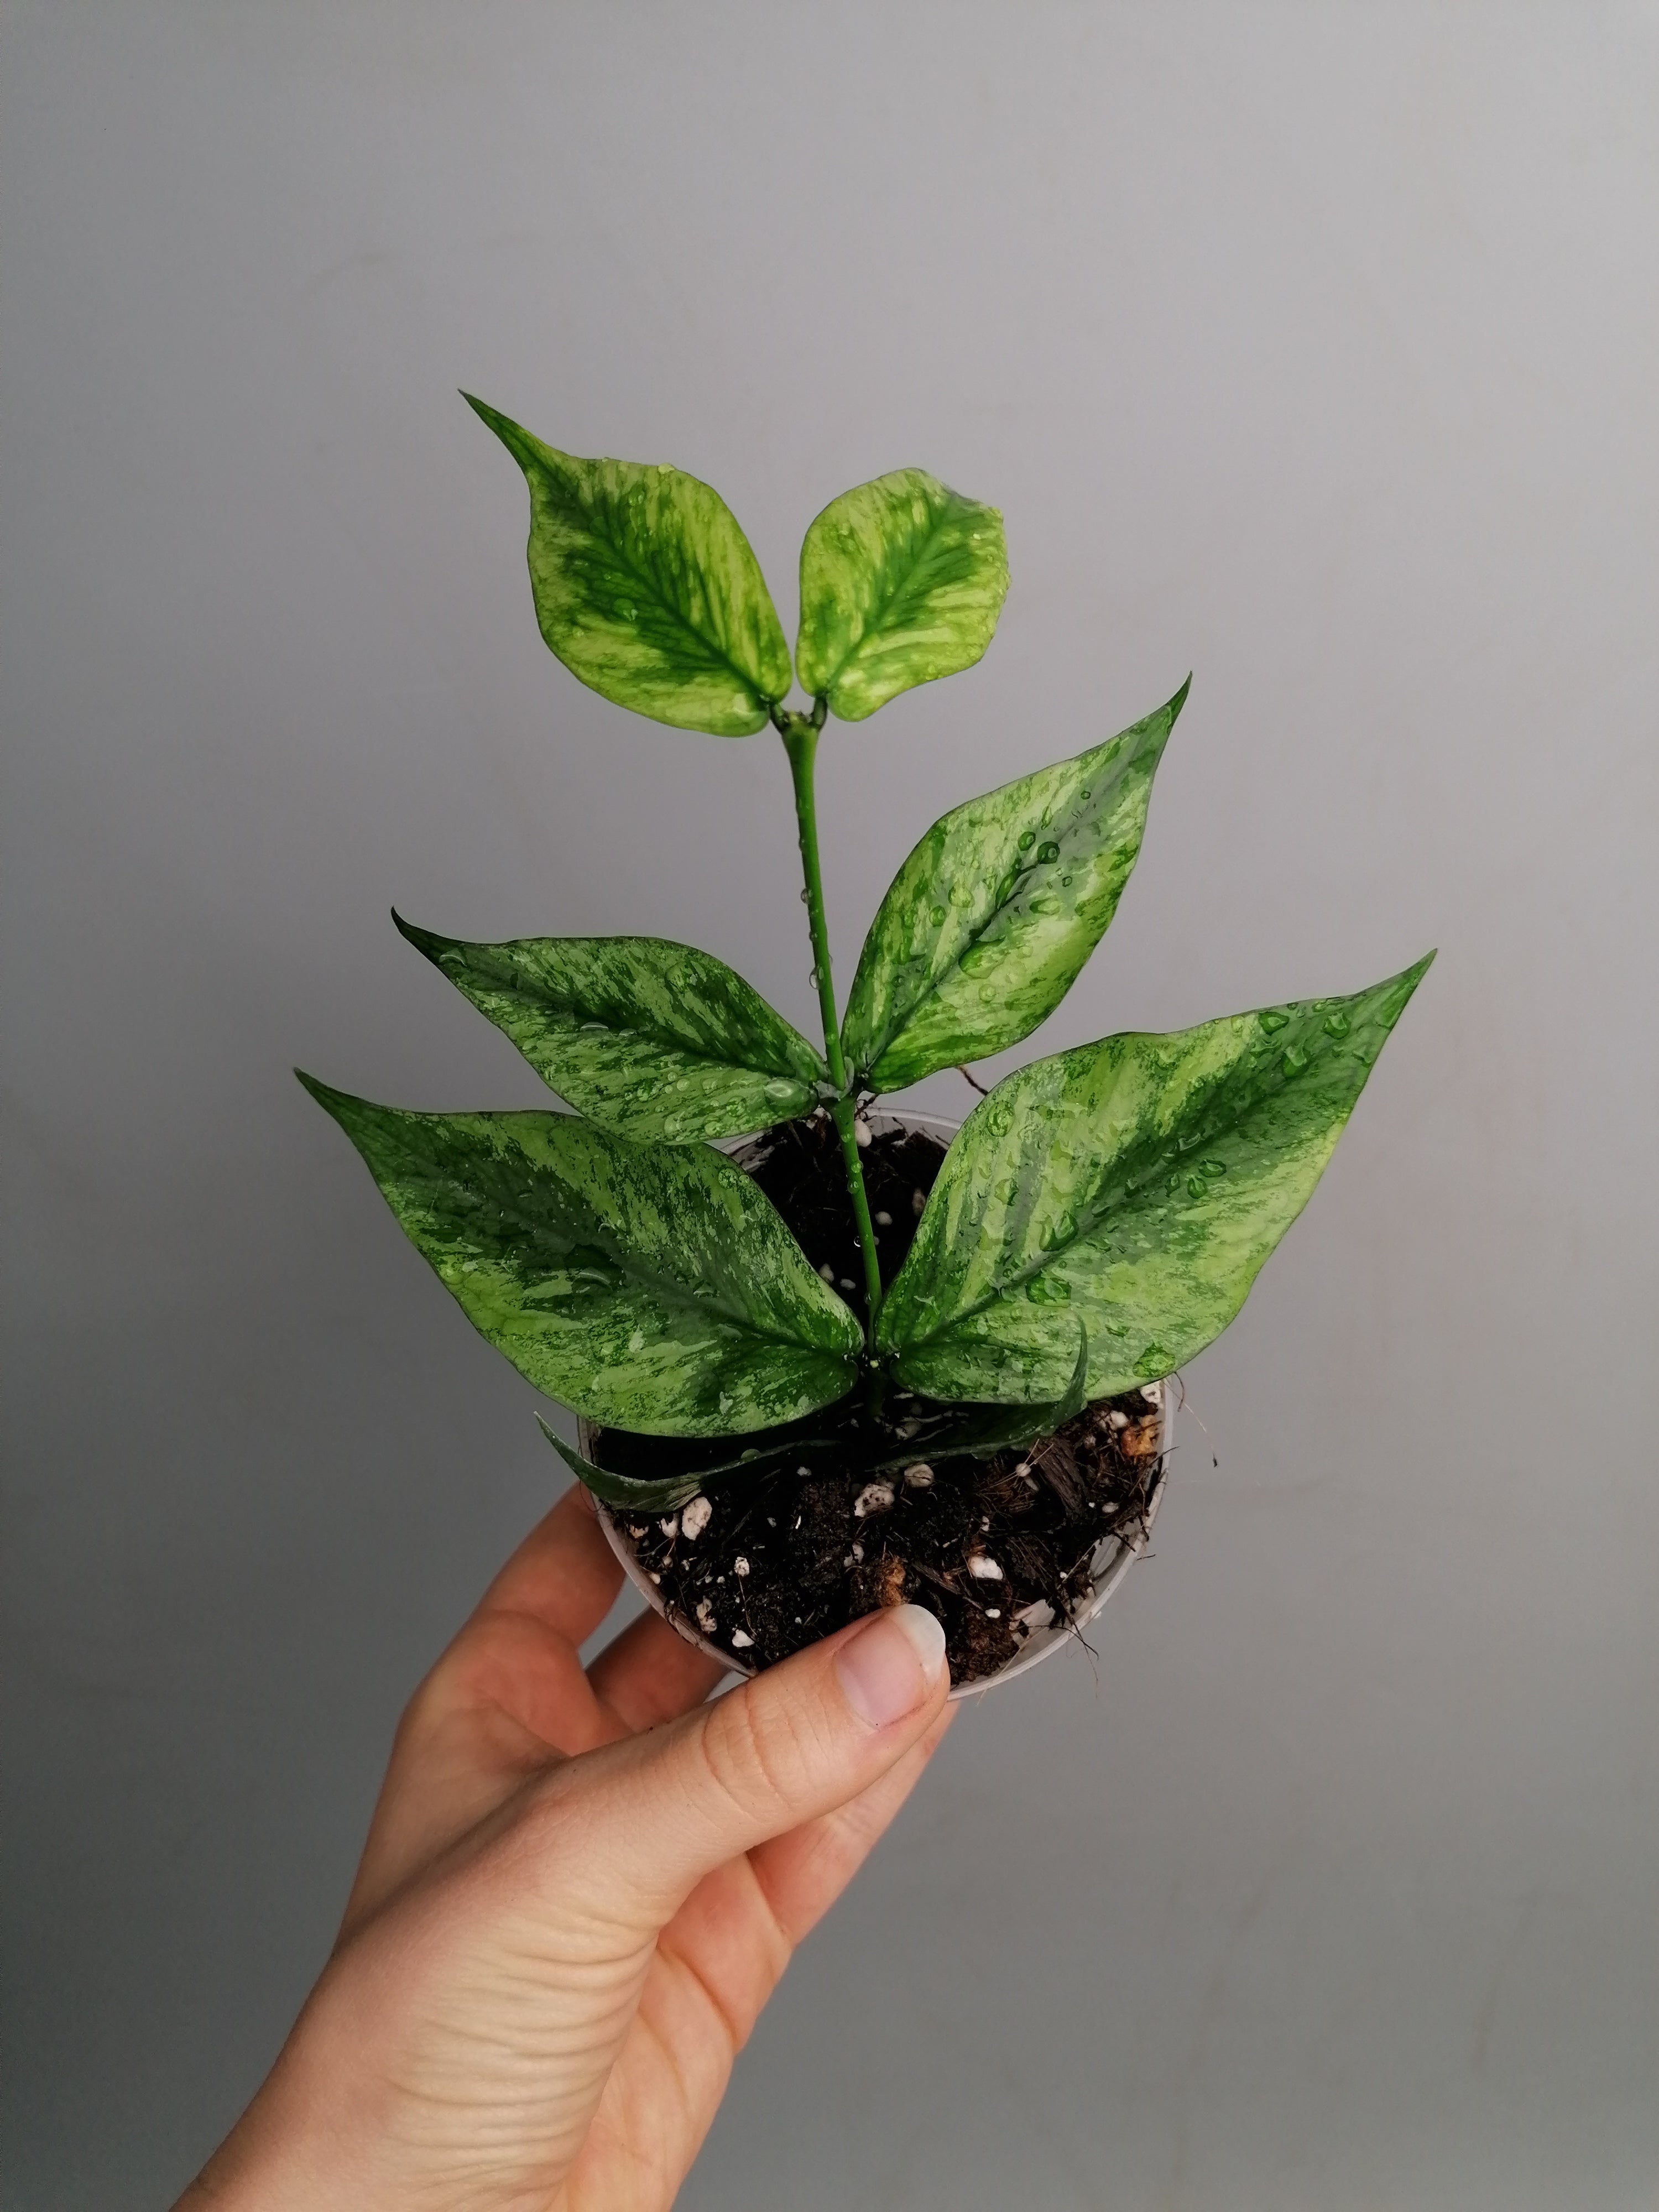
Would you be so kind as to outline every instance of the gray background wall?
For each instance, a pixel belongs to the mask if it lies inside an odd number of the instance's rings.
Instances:
[[[675,460],[719,485],[745,523],[791,626],[799,533],[829,496],[913,460],[1005,507],[1016,585],[984,666],[830,737],[820,782],[842,975],[892,867],[941,807],[1119,728],[1197,672],[1121,920],[1036,1049],[1361,984],[1442,947],[1316,1200],[1231,1333],[1188,1373],[1194,1403],[1158,1538],[1094,1639],[967,1716],[915,1804],[765,2019],[683,2202],[705,2208],[1607,2209],[1650,2203],[1659,2166],[1659,1754],[1653,1427],[1659,14],[1650,6],[708,6],[13,0],[3,27],[7,1457],[9,2208],[161,2205],[252,2090],[325,1951],[402,1698],[556,1483],[527,1390],[442,1298],[288,1065],[407,1103],[535,1103],[534,1079],[391,930],[387,904],[459,934],[646,930],[708,945],[804,1022],[811,1012],[781,754],[638,724],[566,678],[538,642],[522,572],[523,486],[453,391],[465,383],[574,451]]]

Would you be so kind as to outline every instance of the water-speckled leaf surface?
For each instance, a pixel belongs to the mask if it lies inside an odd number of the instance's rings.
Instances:
[[[973,1112],[954,1141],[926,1206],[914,1245],[881,1310],[878,1335],[908,1386],[939,1396],[1021,1400],[1057,1392],[1075,1352],[1077,1321],[1088,1328],[1090,1400],[1170,1372],[1218,1336],[1240,1308],[1260,1267],[1307,1201],[1386,1038],[1429,963],[1427,960],[1354,997],[1284,1005],[1168,1035],[1123,1034],[1039,1061],[1005,1079]]]
[[[570,456],[552,448],[484,403],[465,395],[524,469],[531,499],[529,566],[537,613],[545,643],[574,675],[609,699],[659,721],[723,736],[746,736],[766,723],[768,702],[783,698],[791,686],[787,643],[756,558],[730,509],[711,487],[673,467]]]
[[[652,938],[529,939],[492,944],[452,940],[416,927],[393,914],[398,927],[514,1043],[544,1081],[587,1118],[635,1141],[685,1142],[751,1132],[811,1110],[823,1067],[820,1055],[736,973],[713,956],[687,946]]]
[[[301,1081],[356,1145],[399,1223],[482,1334],[540,1390],[593,1419],[647,1433],[706,1436],[738,1433],[794,1419],[842,1396],[854,1378],[861,1338],[854,1316],[814,1272],[767,1199],[737,1166],[706,1146],[634,1146],[572,1115],[551,1112],[428,1114],[388,1108],[342,1093],[301,1074]]]
[[[796,672],[808,693],[828,697],[830,711],[843,720],[861,720],[903,690],[967,668],[980,659],[991,639],[1009,583],[1003,527],[998,511],[964,497],[921,470],[907,469],[888,474],[836,498],[811,524],[803,544],[800,564],[801,618],[796,652]]]
[[[1028,1036],[1058,1005],[1109,925],[1139,850],[1154,774],[1188,688],[1185,684],[1165,707],[1104,744],[963,804],[937,822],[908,856],[883,901],[861,953],[842,1029],[848,1062],[873,1091],[896,1091],[942,1067],[990,1055]]]

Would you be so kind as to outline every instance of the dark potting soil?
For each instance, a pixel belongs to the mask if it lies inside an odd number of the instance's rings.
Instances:
[[[845,1470],[818,1458],[811,1470],[725,1477],[680,1512],[657,1516],[618,1510],[617,1521],[671,1610],[744,1666],[767,1666],[882,1605],[923,1604],[943,1621],[953,1684],[988,1676],[1016,1655],[1034,1629],[1071,1619],[1091,1593],[1091,1561],[1105,1537],[1139,1540],[1159,1472],[1159,1385],[1092,1403],[1052,1437],[990,1458],[939,1456],[872,1477],[869,1468],[940,1411],[933,1401],[894,1394],[876,1419],[860,1393],[797,1425],[802,1434],[846,1436]],[[836,1134],[826,1115],[772,1130],[738,1156],[817,1267],[863,1320],[862,1271]],[[875,1133],[862,1157],[884,1288],[897,1275],[945,1148],[921,1132]],[[734,1439],[689,1442],[602,1429],[592,1442],[596,1462],[611,1471],[657,1480],[731,1459]]]

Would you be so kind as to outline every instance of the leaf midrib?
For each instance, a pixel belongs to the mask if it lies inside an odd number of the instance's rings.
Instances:
[[[893,1021],[869,1059],[869,1066],[860,1073],[872,1073],[894,1039],[914,1022],[923,1007],[940,992],[951,974],[959,971],[963,961],[979,942],[1001,913],[1012,905],[1021,885],[1039,865],[1056,866],[1060,864],[1031,861],[1018,871],[1018,879],[1008,897],[995,906],[968,939],[949,965],[930,981],[908,1008]],[[1115,737],[1067,765],[1077,769],[1081,759],[1091,757],[1120,741]],[[1080,901],[1074,897],[1071,902],[1070,914],[1074,920]],[[1103,845],[1096,848],[1095,858],[1109,848]],[[1076,826],[1076,814],[1069,828]]]
[[[588,526],[588,534],[608,549],[629,574],[645,585],[659,606],[665,609],[688,635],[704,645],[720,665],[724,665],[764,709],[773,702],[750,674],[736,663],[718,640],[706,638],[678,607],[666,599],[656,578],[641,568],[630,553],[606,531],[592,526],[592,511],[583,506],[579,497],[573,503]],[[733,526],[742,531],[732,516]],[[763,590],[766,590],[763,575],[761,579]]]
[[[926,1335],[907,1340],[905,1348],[930,1343],[1000,1303],[1000,1299],[1045,1272],[1066,1254],[1093,1237],[1109,1218],[1118,1201],[1115,1199],[1097,1200],[1090,1207],[1086,1218],[1079,1217],[1073,1235],[1038,1255],[1029,1265],[994,1281],[985,1294]],[[1137,1152],[1146,1158],[1150,1164],[1162,1165],[1164,1139],[1150,1133],[1142,1142],[1115,1158],[1114,1181],[1121,1195],[1126,1181],[1133,1185],[1132,1195],[1137,1194],[1148,1177],[1133,1171]],[[1248,1099],[1228,1128],[1207,1131],[1193,1151],[1218,1144],[1233,1133],[1244,1114],[1263,1103],[1264,1095]],[[1218,1073],[1212,1088],[1212,1096],[1221,1090],[1237,1063]]]
[[[962,962],[975,946],[1000,915],[1012,905],[1019,886],[1018,882],[1013,893],[993,907],[983,921],[974,929],[956,955],[939,975],[933,979],[899,1017],[896,1018],[871,1055],[867,1067],[859,1072],[872,1075],[883,1055],[896,1036],[914,1022],[923,1007],[939,992],[951,975],[960,970]],[[1026,863],[1018,872],[1021,883],[1039,863]]]
[[[798,1351],[846,1359],[850,1354],[835,1346],[820,1345],[762,1326],[739,1308],[734,1310],[724,1294],[718,1291],[710,1297],[698,1297],[674,1278],[660,1274],[623,1256],[616,1240],[596,1212],[587,1208],[597,1229],[595,1241],[628,1281],[636,1283],[671,1304],[690,1311],[706,1314],[711,1311],[758,1342],[780,1344]],[[531,1161],[532,1170],[538,1176],[553,1172]]]
[[[763,1077],[768,1079],[786,1079],[803,1089],[808,1088],[805,1079],[788,1068],[769,1067],[751,1062],[722,1058],[647,1030],[605,1022],[600,1024],[610,1039],[639,1038],[659,1051],[672,1051],[700,1066]],[[534,1010],[538,1003],[530,992],[516,985],[496,986],[504,993],[519,997]],[[550,1000],[541,1003],[579,1018],[580,1010]]]
[[[921,564],[936,538],[945,527],[948,506],[933,517],[926,536],[903,576],[892,584],[829,679],[826,690],[831,692],[849,665],[855,659],[872,635],[879,629],[899,593]]]

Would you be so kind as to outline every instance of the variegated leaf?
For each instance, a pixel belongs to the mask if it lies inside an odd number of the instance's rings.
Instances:
[[[919,469],[905,469],[884,476],[836,498],[811,524],[803,544],[800,562],[800,622],[795,662],[802,686],[842,720],[863,720],[904,689],[965,669],[981,658],[990,641],[1009,584],[1002,520],[998,511],[963,496]]]
[[[786,696],[792,682],[787,643],[756,558],[729,507],[709,486],[672,467],[574,457],[550,447],[486,404],[464,394],[523,468],[532,499],[528,557],[535,606],[544,641],[574,676],[610,700],[663,723],[727,737],[750,734],[766,723],[769,703]]]
[[[573,1115],[550,1112],[438,1114],[404,1111],[350,1097],[302,1075],[300,1079],[355,1143],[400,1224],[481,1333],[539,1389],[594,1419],[652,1434],[732,1435],[794,1419],[842,1396],[855,1377],[862,1336],[852,1313],[815,1273],[763,1192],[732,1162],[707,1146],[633,1146]]]
[[[1080,1319],[1088,1329],[1091,1401],[1168,1373],[1212,1340],[1238,1311],[1259,1269],[1308,1200],[1379,1052],[1433,955],[1396,976],[1351,997],[1288,1004],[1166,1035],[1124,1034],[1036,1062],[1001,1082],[963,1123],[928,1198],[913,1246],[882,1307],[877,1338],[908,1386],[937,1396],[1017,1400],[1052,1395],[1063,1384]]]
[[[507,1034],[546,1083],[586,1117],[632,1140],[685,1142],[751,1132],[811,1110],[823,1066],[821,1056],[736,973],[710,954],[650,937],[527,939],[493,944],[447,939],[393,915],[398,927],[487,1018]]]
[[[939,1068],[990,1055],[1028,1036],[1059,1004],[1109,923],[1139,851],[1154,773],[1188,689],[1185,684],[1165,707],[1104,744],[966,803],[939,819],[909,854],[884,897],[861,952],[842,1024],[843,1050],[860,1079],[876,1092],[899,1090]]]

